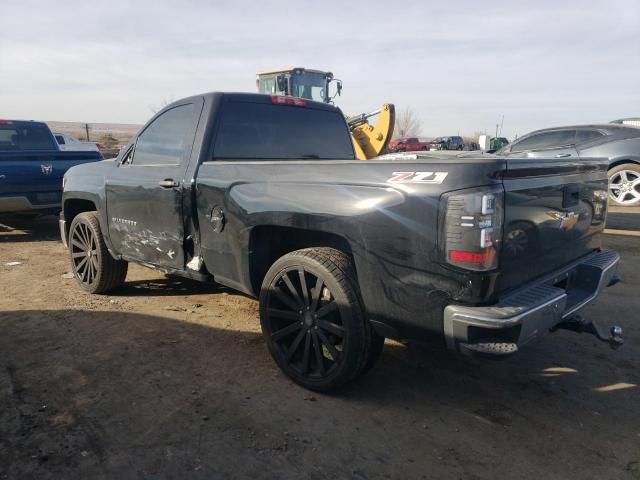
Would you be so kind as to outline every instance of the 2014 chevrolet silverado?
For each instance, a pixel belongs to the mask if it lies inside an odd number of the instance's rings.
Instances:
[[[261,326],[270,352],[282,371],[301,385],[319,391],[331,390],[357,377],[371,367],[381,353],[385,337],[420,340],[437,339],[459,353],[493,356],[509,354],[558,326],[592,332],[615,346],[621,342],[618,328],[610,336],[579,316],[580,310],[616,279],[617,253],[600,249],[607,208],[607,159],[574,161],[486,157],[453,157],[435,153],[391,155],[367,161],[356,161],[348,129],[340,110],[329,105],[289,97],[231,93],[209,93],[175,102],[155,115],[117,159],[72,168],[66,175],[60,224],[63,242],[67,245],[76,281],[89,293],[107,292],[124,284],[128,262],[199,280],[216,282],[259,298]]]
[[[57,142],[46,124],[40,122],[9,120],[0,120],[0,213],[29,212],[35,213],[50,212],[57,213],[61,209],[62,181],[64,173],[72,166],[102,160],[101,152],[63,152],[59,150]]]

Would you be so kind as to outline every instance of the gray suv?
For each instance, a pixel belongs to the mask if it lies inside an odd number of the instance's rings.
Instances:
[[[514,156],[523,156],[534,158],[554,156],[558,158],[609,158],[609,195],[611,203],[615,205],[636,206],[640,205],[640,128],[616,123],[609,124],[574,126],[547,129],[535,131],[520,138],[498,151],[497,155]]]

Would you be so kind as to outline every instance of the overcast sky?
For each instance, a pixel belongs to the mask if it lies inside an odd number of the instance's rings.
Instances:
[[[626,116],[640,116],[640,0],[576,1],[396,1],[342,2],[218,1],[125,1],[41,2],[0,0],[0,118],[95,122],[144,123],[162,101],[209,91],[255,91],[255,72],[275,67],[302,66],[331,70],[344,84],[343,95],[336,101],[345,113],[354,114],[372,110],[389,101],[399,109],[410,104],[422,121],[423,135],[471,134],[483,130],[493,131],[504,114],[504,135],[511,137],[537,128],[574,123],[603,122]]]

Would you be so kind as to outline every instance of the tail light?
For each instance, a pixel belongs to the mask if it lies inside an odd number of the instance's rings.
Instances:
[[[485,271],[497,268],[502,234],[503,212],[503,202],[504,196],[501,188],[484,188],[450,193],[443,195],[442,208],[444,210],[441,243],[441,251],[447,262],[452,265],[474,271]]]

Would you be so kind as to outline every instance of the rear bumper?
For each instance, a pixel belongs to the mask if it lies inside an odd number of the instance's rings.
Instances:
[[[550,329],[575,316],[580,310],[591,302],[611,283],[614,278],[620,256],[615,251],[599,251],[591,254],[550,275],[524,286],[502,298],[494,306],[472,307],[457,305],[448,305],[444,311],[444,333],[448,347],[463,354],[482,353],[502,355],[516,352],[518,348],[548,333]]]

